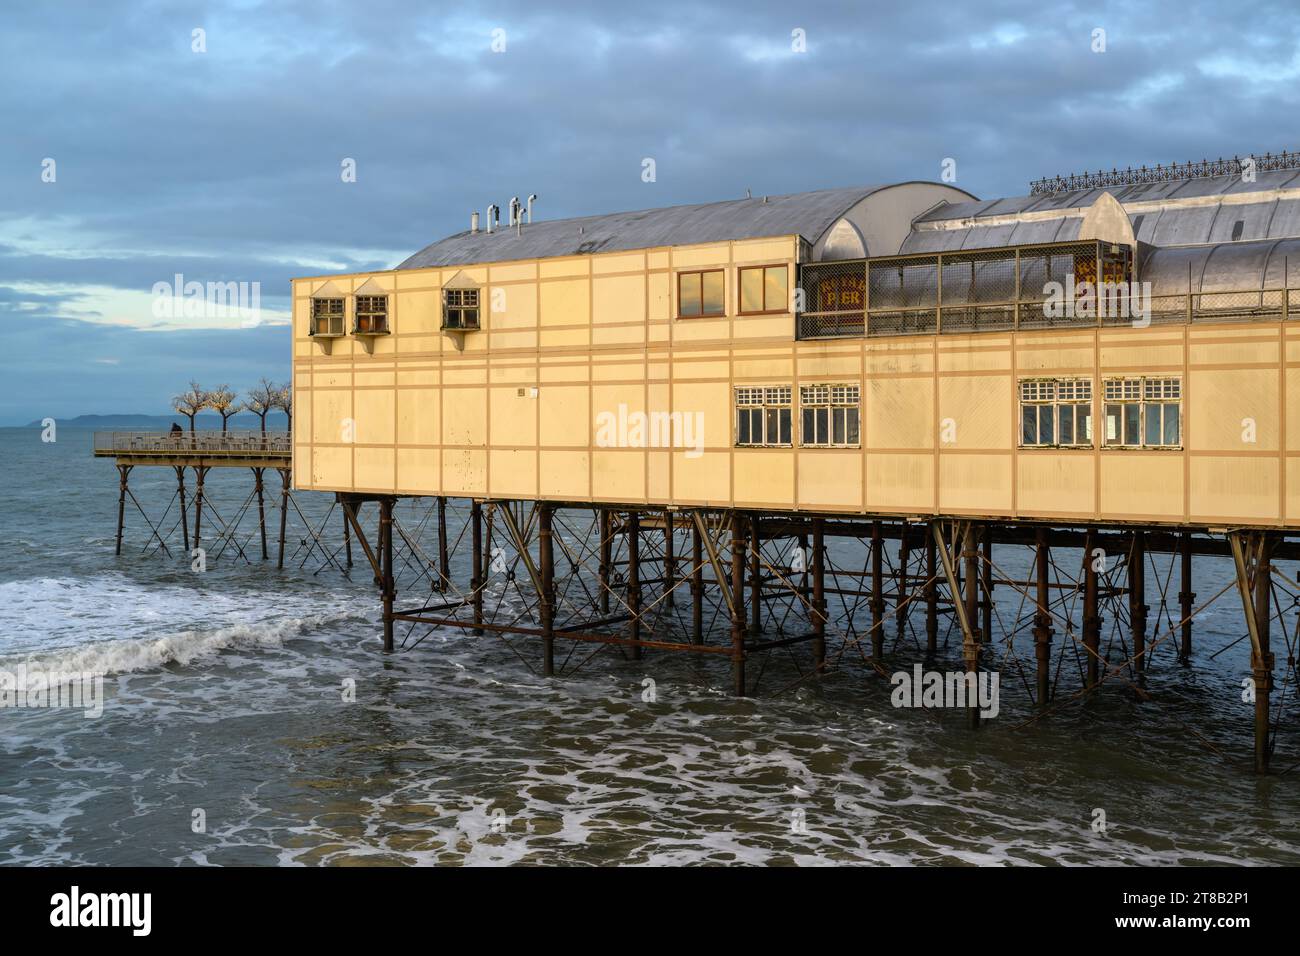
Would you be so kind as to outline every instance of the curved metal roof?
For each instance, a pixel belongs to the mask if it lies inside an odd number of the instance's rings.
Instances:
[[[396,266],[398,270],[552,257],[779,236],[799,235],[813,243],[840,217],[862,199],[889,186],[873,185],[691,205],[685,205],[525,224],[519,232],[504,225],[492,233],[464,231],[432,243]]]
[[[1140,264],[1138,278],[1150,283],[1152,295],[1172,295],[1192,293],[1234,292],[1300,286],[1300,237],[1249,242],[1223,242],[1214,244],[1153,249]]]
[[[1078,238],[1083,221],[1083,217],[1075,215],[991,225],[976,225],[966,228],[948,228],[913,230],[903,242],[901,253],[939,252],[1000,247],[1073,240]]]

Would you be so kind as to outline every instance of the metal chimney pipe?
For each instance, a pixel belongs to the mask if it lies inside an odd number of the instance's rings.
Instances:
[[[537,194],[531,194],[527,200],[527,220],[529,224],[531,224],[532,218],[532,210],[534,201],[538,199]]]
[[[511,198],[509,206],[509,225],[514,226],[520,218],[520,203],[518,195]]]
[[[477,211],[473,211],[471,215],[471,233],[476,234],[479,230],[479,214]]]
[[[499,207],[495,204],[490,204],[487,209],[486,233],[493,234],[495,222],[499,222]]]

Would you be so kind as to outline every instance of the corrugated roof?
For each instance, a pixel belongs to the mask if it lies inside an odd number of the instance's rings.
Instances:
[[[520,231],[503,226],[493,233],[465,231],[434,242],[396,266],[398,270],[564,256],[799,234],[814,243],[835,221],[858,202],[885,186],[872,185],[691,205],[685,205],[525,224]]]

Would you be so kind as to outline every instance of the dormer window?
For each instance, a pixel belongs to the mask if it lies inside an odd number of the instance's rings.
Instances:
[[[377,335],[389,333],[388,316],[388,295],[358,295],[356,299],[355,322],[354,333],[360,335]]]
[[[443,330],[462,331],[480,329],[480,297],[478,289],[468,288],[448,288],[443,290]]]
[[[330,337],[335,337],[344,335],[344,316],[345,312],[344,299],[340,298],[314,298],[312,302],[311,325],[310,332],[311,336]]]

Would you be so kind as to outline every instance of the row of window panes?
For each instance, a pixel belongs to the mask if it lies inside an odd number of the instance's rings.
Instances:
[[[1104,445],[1114,447],[1179,447],[1181,443],[1181,380],[1176,377],[1105,379],[1103,387],[1105,429],[1102,438]],[[1020,382],[1022,447],[1062,446],[1089,447],[1094,446],[1092,381],[1087,379],[1039,380]]]
[[[739,286],[739,315],[789,312],[788,269],[786,265],[772,266],[742,267],[738,270]],[[725,270],[717,269],[677,273],[678,318],[720,317],[725,315]]]
[[[453,329],[479,329],[479,289],[446,289],[443,295],[443,327]],[[355,323],[354,331],[359,334],[378,334],[388,332],[388,295],[362,295],[356,297]],[[312,335],[339,336],[344,335],[345,303],[343,298],[312,298],[311,327]]]
[[[844,447],[858,446],[860,439],[860,387],[855,384],[847,385],[810,385],[800,387],[801,444],[805,446]],[[763,387],[736,387],[735,392],[737,418],[736,441],[737,446],[792,446],[792,389],[789,385]]]

